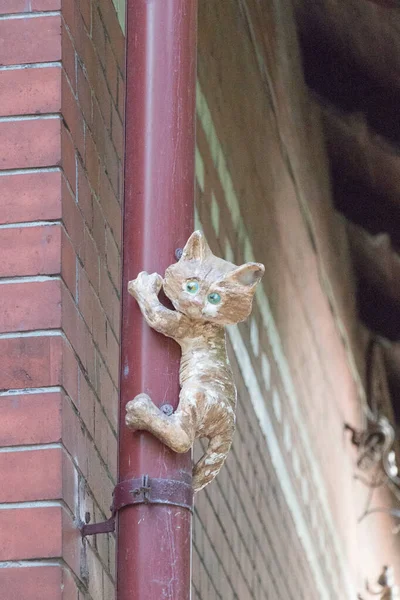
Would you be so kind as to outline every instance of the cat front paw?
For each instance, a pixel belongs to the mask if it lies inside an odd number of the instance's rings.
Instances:
[[[154,413],[157,409],[149,396],[142,392],[126,404],[126,411],[125,422],[128,428],[134,431],[146,429],[149,421]]]
[[[157,273],[148,274],[148,273],[144,271],[139,273],[136,279],[129,282],[128,285],[128,289],[129,293],[137,299],[143,297],[147,295],[154,294],[158,295],[161,289],[163,284],[163,280],[161,276]]]

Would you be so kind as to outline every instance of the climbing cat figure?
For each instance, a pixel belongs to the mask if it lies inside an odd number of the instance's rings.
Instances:
[[[249,316],[256,287],[264,273],[264,265],[257,263],[247,263],[238,267],[213,255],[202,233],[197,231],[191,235],[178,262],[167,269],[164,280],[159,274],[142,272],[128,286],[129,293],[134,296],[148,325],[157,331],[173,339],[180,345],[182,352],[180,371],[181,391],[177,410],[170,416],[163,413],[146,394],[142,393],[126,404],[126,425],[133,430],[147,430],[175,452],[183,453],[191,448],[196,438],[209,438],[208,449],[193,469],[193,488],[198,492],[214,479],[223,465],[231,446],[235,427],[236,390],[226,350],[225,326],[241,322]],[[171,310],[162,305],[158,298],[161,287],[176,309]]]

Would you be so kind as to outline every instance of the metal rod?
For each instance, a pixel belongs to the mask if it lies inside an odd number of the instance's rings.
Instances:
[[[134,300],[127,293],[127,283],[143,270],[163,274],[167,266],[176,260],[174,251],[183,246],[193,229],[194,188],[195,105],[197,0],[128,0],[127,19],[127,77],[123,284],[121,344],[121,381],[119,460],[119,482],[148,473],[150,477],[171,479],[191,484],[191,456],[175,454],[150,435],[143,432],[132,433],[124,426],[125,404],[138,393],[147,392],[158,406],[169,404],[177,408],[179,390],[178,375],[180,352],[178,345],[152,330],[146,325]],[[117,600],[188,600],[190,595],[191,513],[189,509],[167,505],[137,504],[125,507],[118,512],[117,587]]]

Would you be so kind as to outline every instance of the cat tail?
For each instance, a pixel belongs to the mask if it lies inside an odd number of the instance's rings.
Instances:
[[[214,438],[211,438],[206,451],[202,457],[193,468],[193,488],[195,492],[198,492],[214,479],[222,467],[227,457],[232,443],[233,432],[228,434],[215,436]]]

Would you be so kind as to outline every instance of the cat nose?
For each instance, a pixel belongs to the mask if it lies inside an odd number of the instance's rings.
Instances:
[[[197,306],[202,306],[203,302],[202,301],[200,298],[193,298],[192,300],[192,304],[196,305]]]

